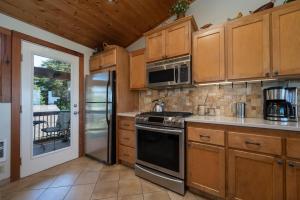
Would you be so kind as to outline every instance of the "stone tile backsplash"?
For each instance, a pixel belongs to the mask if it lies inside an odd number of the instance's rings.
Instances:
[[[246,117],[257,118],[263,118],[263,89],[266,87],[287,85],[287,82],[272,82],[264,83],[263,88],[261,83],[248,83],[246,88],[246,84],[235,84],[232,88],[232,85],[216,85],[200,86],[188,88],[158,90],[140,91],[139,107],[141,112],[151,111],[154,105],[152,101],[159,98],[164,98],[166,105],[166,111],[181,111],[192,112],[196,115],[198,112],[198,105],[205,105],[206,108],[214,108],[215,110],[216,116],[234,116],[234,111],[233,107],[236,102],[246,102]],[[289,82],[288,87],[296,87],[300,86],[300,82]],[[300,102],[300,97],[298,97],[298,102]],[[299,94],[299,88],[298,90],[298,96]]]

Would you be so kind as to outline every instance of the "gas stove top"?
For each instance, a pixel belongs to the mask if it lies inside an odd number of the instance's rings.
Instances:
[[[184,118],[192,115],[192,113],[186,112],[144,112],[146,113],[142,113],[136,116],[136,124],[140,124],[151,125],[169,127],[180,128],[184,128]]]

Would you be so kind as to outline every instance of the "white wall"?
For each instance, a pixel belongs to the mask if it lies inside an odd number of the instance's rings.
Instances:
[[[195,0],[190,6],[190,7],[186,14],[189,15],[193,15],[199,28],[205,24],[210,23],[215,24],[219,24],[227,21],[227,18],[231,18],[235,17],[240,10],[244,15],[248,15],[250,10],[251,11],[255,10],[262,5],[270,1],[271,0]],[[144,36],[127,47],[127,51],[131,51],[143,48],[145,48],[145,41]],[[277,0],[276,5],[282,4],[284,0]],[[169,21],[175,18],[173,17],[167,21]]]
[[[88,74],[89,70],[89,59],[94,50],[84,46],[69,40],[36,27],[15,19],[7,16],[0,13],[0,26],[8,29],[17,31],[47,41],[64,47],[84,54],[84,60],[85,74]],[[6,139],[10,142],[10,113],[11,115],[10,108],[10,104],[4,104],[0,103],[0,139]],[[6,179],[10,177],[10,155],[5,163],[0,163],[0,180]],[[8,149],[10,150],[10,145],[8,145]]]

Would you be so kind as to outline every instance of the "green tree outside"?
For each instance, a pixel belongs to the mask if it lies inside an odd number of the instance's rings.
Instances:
[[[55,106],[56,104],[60,110],[70,110],[70,93],[69,89],[70,85],[70,80],[60,80],[52,78],[44,77],[36,77],[35,75],[34,80],[34,84],[35,90],[40,90],[40,105],[49,105],[48,92],[52,90],[52,95],[55,97],[59,97],[59,99],[55,102]],[[41,66],[41,67],[49,69],[56,71],[66,72],[67,73],[71,73],[71,68],[70,64],[66,63],[56,60],[49,59],[49,60],[43,62]]]

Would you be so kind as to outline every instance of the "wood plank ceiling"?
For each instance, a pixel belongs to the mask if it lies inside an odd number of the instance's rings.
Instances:
[[[0,12],[61,36],[84,45],[92,48],[99,47],[104,41],[110,44],[115,44],[126,47],[140,37],[145,32],[155,27],[169,17],[169,9],[176,0],[119,0],[115,2],[109,2],[109,0],[0,0]]]

